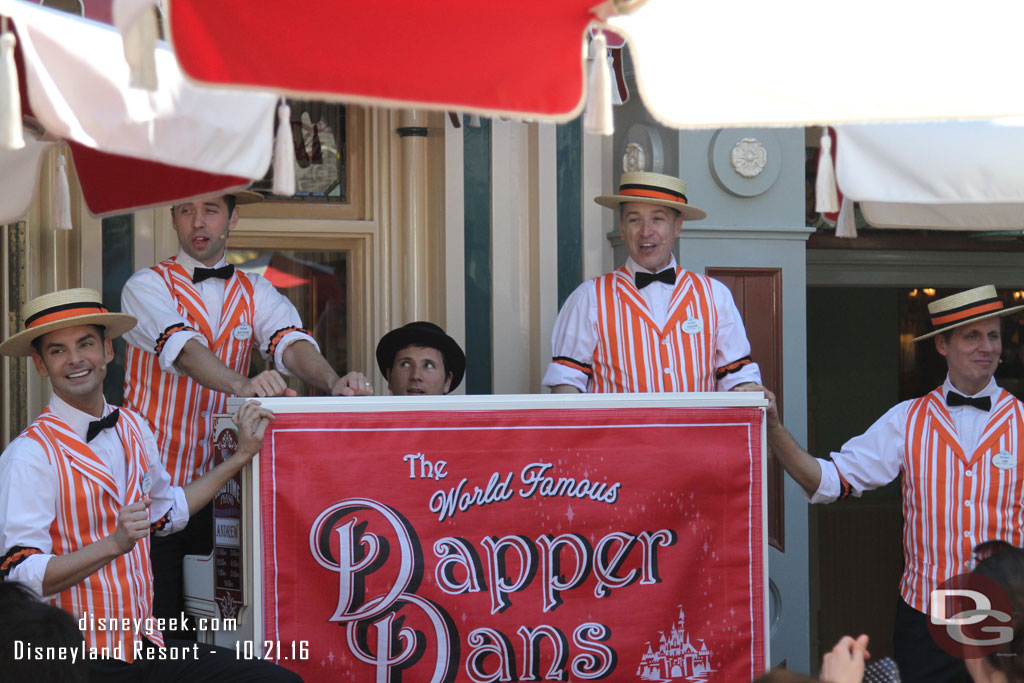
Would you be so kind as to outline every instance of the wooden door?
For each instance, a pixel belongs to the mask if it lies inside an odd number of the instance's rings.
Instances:
[[[730,289],[743,320],[751,347],[752,360],[758,364],[764,385],[776,394],[780,412],[783,404],[782,329],[782,268],[723,268],[709,267],[704,270],[707,275],[720,281]],[[785,552],[785,537],[783,469],[774,456],[770,455],[767,465],[768,526],[769,543],[781,552]]]

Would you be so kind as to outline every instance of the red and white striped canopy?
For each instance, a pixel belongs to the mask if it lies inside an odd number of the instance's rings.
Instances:
[[[191,197],[244,187],[265,174],[271,159],[276,97],[270,94],[219,90],[191,84],[184,78],[168,45],[157,47],[156,63],[161,85],[156,93],[129,87],[129,70],[120,34],[110,26],[17,0],[0,0],[0,15],[9,18],[17,39],[16,57],[23,115],[36,122],[44,135],[42,143],[30,136],[25,150],[0,150],[0,222],[9,222],[25,214],[33,196],[41,157],[53,141],[67,140],[88,209],[95,215],[121,213],[135,208],[165,204]]]

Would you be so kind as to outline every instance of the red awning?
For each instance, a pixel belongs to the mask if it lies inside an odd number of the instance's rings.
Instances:
[[[339,2],[335,0],[312,0],[302,3],[253,3],[249,0],[173,0],[169,5],[171,36],[182,69],[191,77],[203,82],[246,86],[305,97],[486,112],[561,119],[572,119],[582,108],[584,88],[584,36],[599,0],[517,0],[513,2],[374,0],[367,2]]]

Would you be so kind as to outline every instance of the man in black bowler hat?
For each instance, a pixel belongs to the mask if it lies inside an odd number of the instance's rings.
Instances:
[[[431,322],[417,321],[391,331],[382,338],[377,346],[376,353],[379,369],[388,381],[389,387],[393,395],[444,395],[457,388],[463,377],[465,369],[465,354],[456,341],[445,333],[443,329]]]

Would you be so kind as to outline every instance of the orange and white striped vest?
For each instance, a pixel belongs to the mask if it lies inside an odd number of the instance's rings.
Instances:
[[[237,271],[225,281],[224,303],[216,337],[205,306],[195,288],[187,271],[172,257],[151,268],[163,278],[175,300],[179,312],[189,325],[176,325],[162,332],[152,352],[129,345],[126,365],[124,403],[147,419],[156,437],[164,464],[173,485],[183,486],[213,468],[213,451],[211,446],[213,415],[225,412],[227,395],[204,387],[190,378],[163,372],[158,357],[167,339],[176,332],[187,330],[198,332],[206,338],[210,350],[229,368],[243,375],[248,373],[253,336],[240,340],[233,335],[234,329],[244,322],[252,328],[254,319],[254,285],[244,274]]]
[[[47,408],[22,434],[42,447],[56,474],[58,487],[56,515],[50,529],[53,555],[66,555],[102,539],[116,531],[118,510],[142,499],[141,480],[148,469],[139,417],[122,408],[116,429],[127,454],[125,473],[125,498],[121,498],[109,467],[60,419]],[[130,630],[89,628],[82,631],[88,647],[107,648],[111,654],[118,645],[124,660],[133,661],[134,642],[144,636],[157,645],[163,646],[162,634],[156,630],[152,614],[153,591],[150,558],[150,539],[146,537],[136,542],[132,550],[105,565],[77,584],[63,591],[52,600],[53,604],[90,624],[109,624],[111,620],[130,619]]]
[[[957,574],[969,571],[973,546],[988,540],[1003,540],[1018,546],[1024,544],[1024,405],[1004,390],[994,404],[975,453],[965,453],[959,441],[940,388],[910,404],[905,440],[903,483],[904,545],[905,567],[900,586],[901,597],[918,611],[927,612],[931,592],[943,581]]]
[[[669,316],[664,328],[658,328],[628,269],[624,267],[595,279],[598,317],[598,341],[593,360],[589,391],[597,393],[620,392],[673,392],[714,391],[716,387],[716,370],[715,366],[717,319],[710,278],[676,267],[677,279],[669,304]]]

